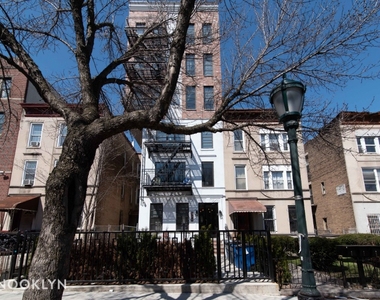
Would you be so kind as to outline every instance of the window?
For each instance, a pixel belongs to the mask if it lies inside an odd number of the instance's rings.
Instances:
[[[260,144],[261,146],[264,151],[288,151],[289,149],[288,147],[287,134],[283,133],[264,133],[260,134]]]
[[[213,187],[214,185],[214,163],[212,162],[202,162],[202,186],[205,187]]]
[[[163,204],[161,203],[151,203],[150,208],[150,230],[155,231],[160,231],[162,230],[163,216]]]
[[[243,136],[243,131],[240,129],[238,129],[234,131],[234,151],[244,151]]]
[[[274,232],[276,231],[275,226],[275,213],[274,206],[266,206],[266,212],[264,212],[264,223],[265,229],[271,231],[269,232]]]
[[[288,208],[289,223],[290,227],[290,232],[295,233],[293,232],[297,232],[297,224],[296,207],[293,205],[289,205]]]
[[[196,109],[196,99],[195,90],[195,86],[186,86],[186,109]]]
[[[365,190],[367,191],[371,191],[380,192],[380,169],[367,168],[363,168],[362,171],[364,182]]]
[[[292,175],[291,171],[286,170],[291,167],[283,166],[277,166],[273,168],[275,170],[269,170],[268,167],[265,167],[263,173],[264,185],[264,189],[277,190],[281,190],[285,189],[289,190],[293,189],[292,176]]]
[[[212,30],[211,25],[210,23],[206,23],[202,25],[202,38],[203,44],[210,44],[212,41]]]
[[[210,132],[202,132],[201,135],[201,148],[206,149],[212,149],[213,147],[213,134]]]
[[[0,94],[1,98],[6,98],[10,97],[11,93],[11,85],[12,81],[11,78],[2,78],[4,79],[0,79]]]
[[[203,70],[204,76],[213,76],[213,58],[212,54],[204,54],[203,59]]]
[[[367,216],[369,227],[371,234],[375,234],[380,235],[380,214],[369,214]]]
[[[246,178],[245,169],[245,165],[236,165],[235,168],[235,175],[236,189],[239,190],[245,190],[246,188]]]
[[[189,24],[187,32],[186,41],[187,44],[190,45],[194,45],[195,41],[195,35],[194,24]]]
[[[140,36],[143,35],[146,29],[146,24],[142,22],[137,22],[136,25],[136,29],[135,29],[137,34]]]
[[[195,55],[193,54],[186,54],[186,75],[190,76],[194,76],[195,74]]]
[[[163,184],[180,184],[184,183],[185,179],[185,171],[186,163],[184,162],[156,162],[155,165],[155,176],[153,180],[152,184],[158,185]]]
[[[0,134],[2,133],[5,121],[5,116],[4,112],[0,112]]]
[[[35,177],[36,171],[37,161],[25,161],[24,172],[23,181],[23,185],[26,186],[33,186],[34,184]]]
[[[40,146],[42,131],[42,124],[34,123],[31,124],[29,141],[28,147],[38,147]]]
[[[204,89],[204,109],[207,110],[213,110],[214,108],[214,90],[213,86],[205,86]]]
[[[322,195],[325,195],[326,193],[325,183],[323,182],[321,182],[321,189]]]
[[[176,230],[179,231],[184,231],[189,229],[189,204],[187,203],[176,203]]]
[[[156,134],[156,141],[185,141],[185,135],[181,134],[169,134],[159,131],[157,131]]]
[[[358,149],[359,153],[380,153],[380,137],[371,136],[367,136],[365,137],[358,137],[356,138],[357,140]]]
[[[67,135],[67,128],[66,124],[60,124],[58,139],[58,145],[56,146],[61,147],[62,147],[65,139]]]

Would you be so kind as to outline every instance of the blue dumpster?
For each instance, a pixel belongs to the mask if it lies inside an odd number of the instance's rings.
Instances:
[[[243,268],[243,249],[242,245],[235,244],[230,244],[229,258],[233,260],[234,264],[239,268]],[[255,263],[255,259],[254,248],[255,247],[247,245],[249,246],[245,246],[246,260],[246,265],[248,271]]]

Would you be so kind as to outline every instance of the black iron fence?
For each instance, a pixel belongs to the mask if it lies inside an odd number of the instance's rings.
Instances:
[[[15,233],[0,233],[0,280],[11,279],[16,279],[20,281],[22,278],[27,276],[28,270],[37,244],[38,236],[38,232],[28,232],[24,233],[19,232]]]
[[[281,288],[301,288],[302,278],[300,260],[297,253],[297,242],[286,245],[275,238],[272,239],[269,233],[264,231],[153,231],[116,231],[114,232],[78,232],[73,243],[69,273],[67,284],[94,283],[102,284],[113,283],[151,283],[214,282],[236,279],[243,279],[265,281],[276,281]],[[380,288],[380,247],[354,246],[338,246],[337,250],[338,256],[330,257],[328,253],[321,254],[311,253],[317,284],[325,283],[358,288],[365,287]],[[27,278],[28,269],[38,240],[38,233],[28,232],[24,233],[0,233],[0,280]]]
[[[270,234],[264,231],[182,231],[142,231],[138,232],[88,232],[78,233],[73,245],[68,282],[74,283],[97,282],[139,283],[144,282],[209,282],[227,279],[258,279],[273,280],[273,272],[270,248]]]

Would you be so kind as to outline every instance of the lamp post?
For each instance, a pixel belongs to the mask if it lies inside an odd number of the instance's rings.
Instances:
[[[270,101],[276,110],[280,121],[284,124],[284,128],[288,135],[288,140],[290,151],[291,162],[297,221],[297,225],[302,273],[302,287],[298,295],[298,299],[323,299],[320,293],[317,289],[314,274],[312,267],[306,222],[305,211],[300,173],[299,160],[297,146],[297,135],[296,131],[299,125],[304,102],[304,96],[306,89],[304,85],[300,82],[288,79],[285,74],[281,83],[273,89],[270,95]]]

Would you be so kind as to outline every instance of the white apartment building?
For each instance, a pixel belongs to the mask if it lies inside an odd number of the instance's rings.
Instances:
[[[195,134],[188,136],[176,134],[167,134],[157,131],[144,129],[142,133],[141,150],[141,178],[138,230],[197,230],[207,226],[213,229],[224,229],[225,204],[223,138],[221,133],[214,134],[207,132]],[[187,125],[199,124],[211,116],[218,104],[221,91],[220,47],[218,36],[219,22],[217,1],[208,1],[197,7],[197,11],[193,16],[188,30],[187,45],[178,86],[167,120],[176,124]],[[168,45],[168,39],[166,35],[174,24],[168,23],[154,31],[141,49],[139,56],[127,65],[127,74],[129,78],[142,79],[145,84],[150,83],[149,87],[142,85],[136,85],[130,89],[133,99],[131,105],[144,106],[152,105],[156,86],[159,91],[160,80],[164,75],[166,63],[165,55]],[[136,41],[138,36],[144,33],[145,29],[178,10],[179,2],[169,1],[166,6],[156,5],[146,1],[130,1],[126,32],[131,46]]]

